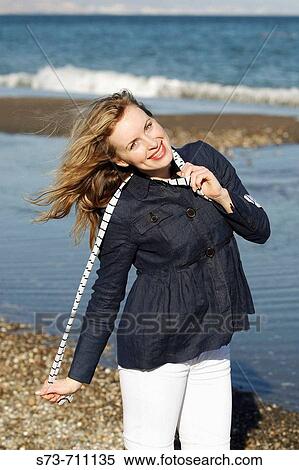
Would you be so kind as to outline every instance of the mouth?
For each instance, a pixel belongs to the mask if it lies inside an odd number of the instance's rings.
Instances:
[[[158,160],[164,157],[166,153],[166,148],[163,143],[162,140],[159,148],[157,152],[152,156],[147,159]]]

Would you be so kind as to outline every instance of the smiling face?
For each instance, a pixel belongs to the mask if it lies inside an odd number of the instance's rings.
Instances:
[[[164,178],[169,178],[172,159],[172,150],[168,135],[163,128],[154,118],[147,115],[142,109],[135,105],[128,105],[121,119],[116,125],[112,133],[109,137],[110,143],[115,147],[117,155],[115,161],[118,165],[126,167],[130,164],[149,176]]]

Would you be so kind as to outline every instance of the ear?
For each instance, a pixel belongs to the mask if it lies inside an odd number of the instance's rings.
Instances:
[[[124,167],[128,167],[129,165],[128,163],[120,159],[114,159],[114,163],[120,166]]]

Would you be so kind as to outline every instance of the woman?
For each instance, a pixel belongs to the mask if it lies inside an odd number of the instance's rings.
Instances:
[[[117,357],[123,406],[123,436],[126,449],[172,450],[176,427],[179,433],[182,450],[210,448],[216,451],[230,449],[231,405],[230,342],[234,332],[249,329],[248,314],[255,313],[251,295],[243,269],[234,232],[254,243],[264,244],[270,235],[270,224],[265,211],[248,193],[228,159],[204,141],[191,142],[178,149],[172,148],[168,135],[148,109],[125,90],[94,101],[86,113],[74,125],[71,136],[71,143],[57,172],[56,185],[36,199],[35,203],[52,203],[52,209],[41,216],[39,221],[66,216],[75,202],[77,213],[75,235],[90,225],[90,244],[92,248],[100,219],[111,197],[127,176],[133,174],[124,188],[108,224],[99,255],[100,264],[68,376],[50,385],[46,382],[38,394],[55,404],[62,395],[78,392],[83,383],[90,384],[100,357],[113,330],[120,304],[125,296],[128,272],[133,264],[136,268],[137,277],[128,295],[117,331]],[[190,185],[172,184],[177,176],[190,177]],[[176,151],[185,163],[180,171],[174,160]],[[201,188],[204,197],[195,192]]]

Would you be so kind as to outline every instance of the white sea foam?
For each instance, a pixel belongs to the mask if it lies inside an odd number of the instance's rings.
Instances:
[[[264,103],[274,105],[285,105],[294,107],[299,106],[299,88],[295,87],[287,88],[251,87],[242,85],[236,86],[222,85],[217,83],[186,81],[159,76],[153,76],[149,77],[115,72],[108,70],[98,71],[67,65],[54,70],[49,66],[42,68],[33,74],[22,72],[0,75],[0,86],[16,88],[25,87],[35,90],[48,90],[61,92],[65,91],[101,95],[112,93],[122,88],[127,88],[135,94],[146,98],[163,97],[184,98],[212,100],[227,100],[245,103]]]

